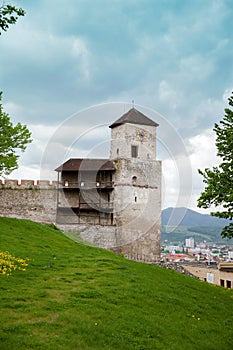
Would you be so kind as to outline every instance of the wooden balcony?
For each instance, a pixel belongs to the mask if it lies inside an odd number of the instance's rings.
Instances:
[[[102,203],[88,202],[82,202],[84,203],[80,203],[80,205],[75,207],[67,207],[59,206],[58,204],[57,210],[60,211],[67,211],[71,210],[75,213],[84,212],[84,211],[89,212],[94,211],[106,213],[112,213],[113,211],[113,202]]]

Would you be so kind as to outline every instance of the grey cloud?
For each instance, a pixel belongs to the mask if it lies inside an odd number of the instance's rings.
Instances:
[[[128,101],[134,98],[136,102],[157,109],[168,117],[181,131],[185,129],[184,119],[189,119],[193,126],[200,124],[203,120],[211,122],[208,116],[199,118],[194,112],[209,98],[218,100],[232,80],[232,43],[231,32],[232,22],[228,13],[227,2],[209,1],[204,3],[200,1],[188,5],[180,2],[159,1],[155,4],[112,1],[114,2],[102,1],[94,5],[92,1],[70,1],[68,5],[61,1],[45,1],[37,2],[25,1],[27,14],[0,42],[2,53],[0,63],[4,68],[0,76],[5,94],[6,101],[16,103],[29,110],[22,117],[26,121],[42,121],[46,124],[57,124],[75,111],[99,102],[123,99]]]

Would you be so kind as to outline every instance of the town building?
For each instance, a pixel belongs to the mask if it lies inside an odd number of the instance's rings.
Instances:
[[[186,248],[190,248],[193,249],[195,245],[194,238],[190,237],[190,238],[185,239],[185,246]]]
[[[217,265],[209,265],[209,266],[202,264],[185,264],[184,267],[187,271],[191,273],[195,276],[199,278],[201,280],[224,287],[229,288],[233,288],[233,262],[221,262]]]

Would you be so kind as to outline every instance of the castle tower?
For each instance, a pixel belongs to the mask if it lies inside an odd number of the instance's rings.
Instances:
[[[110,125],[111,131],[111,144],[110,159],[114,162],[116,170],[114,176],[114,190],[113,194],[114,206],[114,222],[116,225],[116,251],[121,252],[130,259],[150,262],[157,261],[160,256],[160,236],[161,214],[161,162],[156,159],[156,128],[159,125],[134,108],[132,108],[120,118]]]

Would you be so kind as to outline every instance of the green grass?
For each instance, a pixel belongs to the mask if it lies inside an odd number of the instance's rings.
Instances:
[[[23,220],[0,218],[0,249],[22,258],[31,258],[27,271],[17,271],[10,277],[0,275],[0,346],[1,350],[22,349],[60,350],[72,349],[76,350],[97,349],[105,350],[150,349],[179,350],[186,349],[225,350],[232,349],[233,337],[233,291],[207,284],[180,274],[154,266],[129,261],[110,252],[73,241],[54,228]]]

